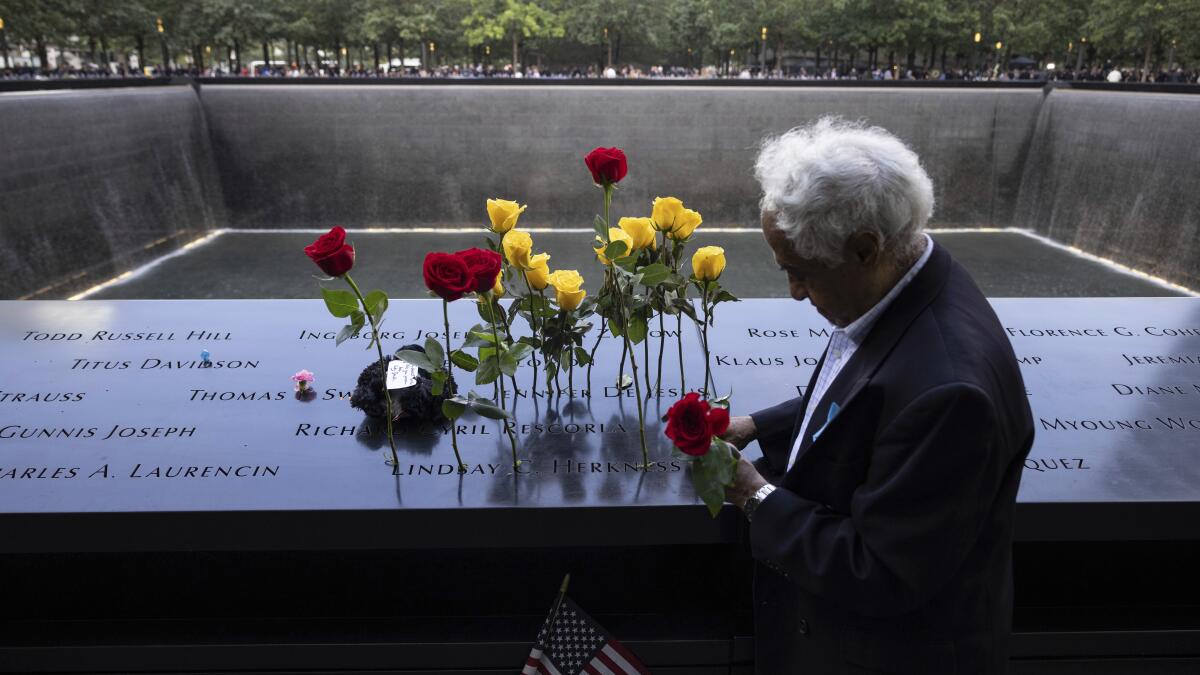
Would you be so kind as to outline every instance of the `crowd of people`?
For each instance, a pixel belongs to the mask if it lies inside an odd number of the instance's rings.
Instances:
[[[1141,68],[1118,67],[1110,63],[1080,68],[1036,68],[1032,66],[1004,69],[996,67],[974,69],[950,68],[946,70],[896,67],[872,68],[801,67],[760,71],[757,66],[738,68],[654,66],[645,69],[629,65],[602,68],[592,65],[569,68],[544,68],[534,65],[514,71],[510,65],[494,66],[489,64],[443,65],[428,67],[382,65],[377,69],[368,64],[340,65],[313,63],[232,68],[220,65],[202,69],[194,66],[164,68],[156,65],[143,71],[121,65],[108,68],[91,65],[43,70],[31,67],[0,68],[0,80],[85,79],[160,77],[183,76],[187,77],[362,78],[424,78],[469,79],[477,78],[618,79],[764,79],[791,80],[869,80],[1050,81],[1143,82]],[[1160,83],[1194,84],[1200,82],[1200,71],[1177,68],[1152,71],[1144,81]]]

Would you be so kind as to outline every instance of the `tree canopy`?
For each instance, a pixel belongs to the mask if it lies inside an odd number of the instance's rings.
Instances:
[[[783,54],[804,54],[819,67],[849,58],[885,66],[960,62],[1020,54],[1041,62],[1114,62],[1145,67],[1195,64],[1200,58],[1200,0],[751,0],[251,0],[0,0],[0,15],[9,47],[33,50],[45,61],[47,45],[69,49],[96,62],[114,61],[133,53],[153,63],[161,52],[180,63],[224,62],[259,57],[294,62],[322,57],[345,65],[379,61],[381,48],[387,55],[421,59],[421,63],[492,63],[499,66],[537,62],[549,67],[627,64],[695,67],[733,62],[779,66]]]

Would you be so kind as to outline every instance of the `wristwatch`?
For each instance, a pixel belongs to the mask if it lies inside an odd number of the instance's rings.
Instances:
[[[760,487],[745,503],[743,510],[747,521],[752,521],[753,515],[758,506],[777,488],[773,485],[767,484]]]

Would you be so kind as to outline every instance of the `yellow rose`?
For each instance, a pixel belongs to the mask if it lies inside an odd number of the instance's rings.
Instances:
[[[624,254],[617,257],[619,258],[625,258],[633,252],[633,241],[629,234],[619,228],[609,228],[608,234],[610,244],[618,241],[626,243],[626,250]],[[603,254],[606,246],[594,249],[598,258],[602,264],[608,265],[611,261]]]
[[[702,216],[697,212],[690,209],[682,209],[680,213],[675,220],[675,225],[673,230],[669,231],[667,236],[678,241],[684,241],[688,239],[702,222]]]
[[[546,288],[548,284],[547,278],[549,274],[548,263],[550,255],[546,253],[541,253],[531,257],[528,269],[524,272],[533,290],[540,291]]]
[[[492,224],[491,229],[494,233],[505,234],[514,228],[520,215],[528,207],[519,205],[516,201],[497,199],[488,199],[487,204],[487,211]]]
[[[573,291],[556,290],[556,299],[557,303],[562,310],[570,311],[578,308],[586,296],[586,290],[581,288]]]
[[[576,270],[558,270],[548,275],[548,283],[560,291],[576,291],[581,287],[584,281],[583,277]]]
[[[670,232],[674,230],[676,221],[679,215],[684,209],[682,201],[674,197],[658,197],[653,201],[651,220],[653,221],[655,229],[664,232]]]
[[[502,247],[509,264],[522,270],[529,270],[531,252],[533,244],[531,236],[526,232],[513,229],[504,234],[502,241]]]
[[[692,258],[693,275],[698,279],[706,281],[715,281],[720,277],[726,265],[726,261],[723,248],[714,246],[708,246],[697,249]]]
[[[577,309],[586,296],[586,291],[581,288],[584,281],[583,277],[575,270],[559,270],[549,275],[548,282],[556,288],[556,301],[561,309],[568,311]]]
[[[634,250],[640,250],[648,248],[656,249],[656,234],[652,219],[644,218],[620,218],[619,223],[619,228],[630,236]]]
[[[502,297],[505,292],[502,282],[503,270],[501,270],[497,275],[492,291],[493,295],[497,298]]]

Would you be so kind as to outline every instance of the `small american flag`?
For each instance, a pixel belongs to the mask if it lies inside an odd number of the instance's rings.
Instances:
[[[568,598],[563,596],[544,624],[522,671],[522,675],[649,675],[648,671],[627,648],[612,638],[599,624]]]

